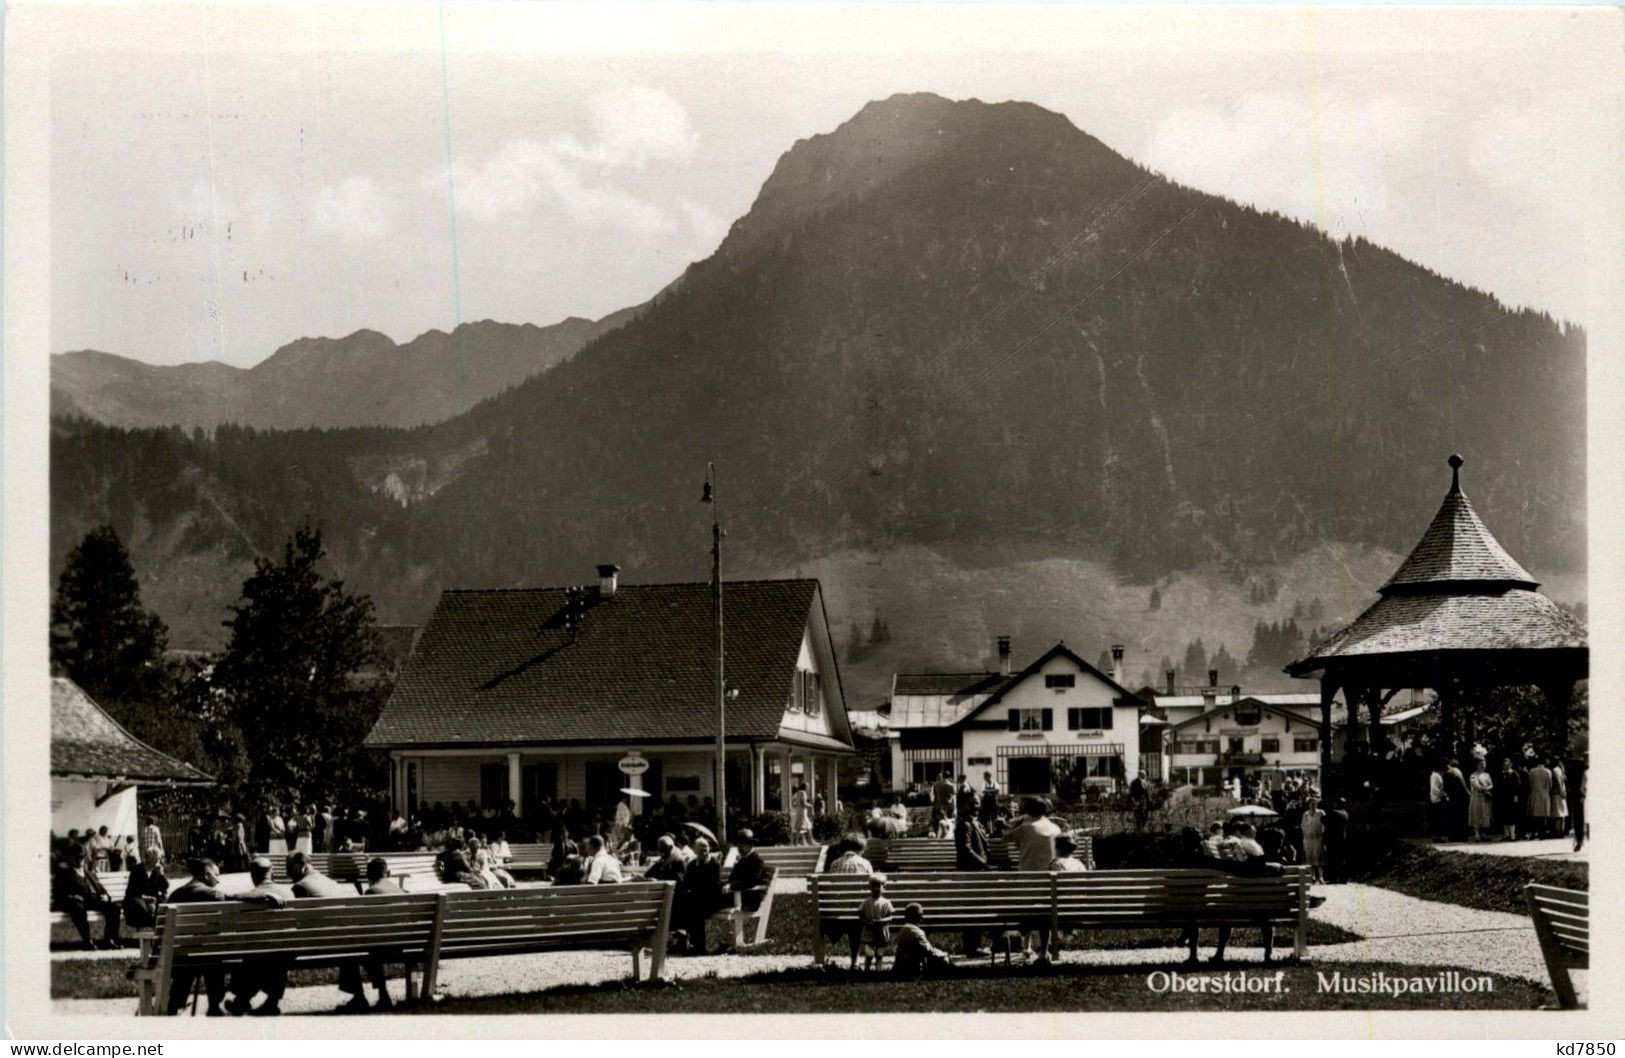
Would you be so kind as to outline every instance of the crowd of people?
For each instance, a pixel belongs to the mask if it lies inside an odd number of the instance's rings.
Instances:
[[[1587,780],[1584,755],[1571,764],[1573,775],[1558,756],[1538,753],[1530,744],[1518,751],[1499,754],[1499,768],[1490,767],[1491,751],[1478,742],[1471,748],[1471,773],[1464,773],[1459,760],[1453,757],[1433,767],[1428,780],[1428,798],[1433,836],[1438,842],[1536,840],[1572,837],[1575,851],[1582,849],[1586,837],[1584,811]]]

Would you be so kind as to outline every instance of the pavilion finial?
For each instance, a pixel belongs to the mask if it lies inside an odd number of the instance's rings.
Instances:
[[[1459,475],[1459,471],[1464,463],[1464,459],[1458,454],[1451,454],[1448,459],[1448,463],[1452,470],[1452,482],[1450,492],[1455,493],[1460,492]]]

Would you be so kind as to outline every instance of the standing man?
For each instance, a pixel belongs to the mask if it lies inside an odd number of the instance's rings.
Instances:
[[[966,811],[958,815],[955,826],[955,870],[960,871],[984,871],[989,869],[986,834],[972,812]],[[969,956],[976,957],[989,953],[982,944],[983,933],[975,930],[968,930],[962,933],[962,951]]]
[[[1324,834],[1325,876],[1329,884],[1340,884],[1346,881],[1346,854],[1350,823],[1350,817],[1345,799],[1340,797],[1333,800],[1331,809],[1326,812],[1323,820]]]
[[[1142,777],[1137,774],[1129,786],[1129,797],[1135,820],[1136,831],[1144,831],[1147,822],[1149,810],[1149,795]]]
[[[984,782],[981,792],[979,820],[984,830],[990,833],[994,823],[999,814],[999,800],[1000,790],[990,771],[984,771]]]
[[[956,789],[948,771],[944,770],[938,777],[932,787],[932,806],[940,815],[943,820],[953,815]]]
[[[1552,804],[1553,777],[1549,768],[1537,758],[1529,770],[1526,810],[1527,827],[1530,835],[1541,838],[1548,837]]]

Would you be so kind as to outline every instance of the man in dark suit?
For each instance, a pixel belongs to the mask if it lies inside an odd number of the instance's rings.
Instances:
[[[959,871],[984,871],[989,869],[988,852],[985,832],[974,814],[962,813],[957,819],[955,827],[955,868]],[[978,931],[965,931],[962,935],[962,952],[970,956],[980,956],[988,953],[982,944],[982,933]]]
[[[52,905],[54,909],[66,913],[72,920],[86,948],[93,951],[98,945],[90,936],[89,914],[96,911],[104,916],[104,937],[99,947],[111,949],[120,946],[120,906],[112,901],[106,889],[90,868],[88,851],[84,845],[73,843],[68,846],[65,855],[53,868],[52,885]]]
[[[735,842],[740,855],[733,867],[728,885],[729,892],[743,893],[742,906],[747,909],[754,910],[759,907],[765,893],[768,871],[767,863],[755,849],[754,834],[749,828],[742,828],[735,834]]]
[[[193,859],[188,861],[189,880],[169,895],[170,903],[219,902],[229,899],[218,887],[219,875],[217,863],[210,859]],[[224,1016],[223,1002],[226,992],[226,971],[217,968],[203,971],[204,985],[208,1002],[207,1015],[213,1017]],[[175,970],[170,993],[168,1014],[176,1015],[190,996],[197,975],[194,970]]]
[[[124,920],[131,928],[142,929],[152,928],[156,923],[158,908],[168,900],[169,882],[163,868],[161,855],[156,846],[148,846],[142,853],[142,861],[130,871],[123,903]]]
[[[691,844],[696,858],[687,867],[684,878],[677,891],[677,918],[688,937],[688,954],[703,955],[707,952],[706,925],[708,917],[718,909],[722,896],[720,862],[710,851],[709,842],[701,836]]]

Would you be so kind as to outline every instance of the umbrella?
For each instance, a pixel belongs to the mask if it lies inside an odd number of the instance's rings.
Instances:
[[[714,845],[718,843],[716,835],[708,828],[701,824],[686,820],[683,824],[684,827],[694,831],[706,838]]]
[[[627,788],[620,788],[619,792],[626,795],[637,798],[650,797],[649,791],[639,788],[625,787]]]
[[[1248,804],[1228,810],[1227,815],[1234,817],[1273,817],[1278,814],[1274,810],[1260,805]]]

